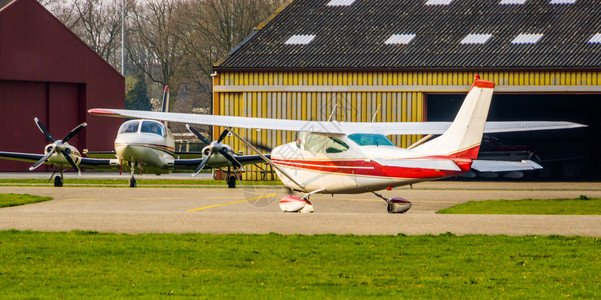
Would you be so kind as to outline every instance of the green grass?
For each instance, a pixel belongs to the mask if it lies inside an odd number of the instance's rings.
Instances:
[[[227,187],[226,180],[199,179],[155,179],[139,178],[137,181],[138,187],[142,187],[147,186],[151,187],[160,186],[206,186]],[[75,186],[128,186],[128,178],[120,179],[89,179],[67,178],[64,181],[64,187]],[[50,182],[46,179],[0,179],[0,185],[32,185],[53,186],[53,182]],[[237,181],[237,185],[251,185],[255,186],[262,185],[281,185],[281,181],[241,181],[243,182]]]
[[[557,298],[572,297],[601,298],[601,259],[599,255],[601,240],[597,238],[549,236],[456,236],[449,234],[434,236],[381,236],[323,235],[311,236],[270,234],[266,235],[151,234],[123,235],[81,231],[61,233],[22,232],[0,230],[0,290],[3,298],[88,298],[93,297],[116,298],[131,297],[154,298],[169,295],[185,297],[253,299],[278,298],[313,299],[336,298],[452,298],[456,299],[475,298]]]
[[[601,199],[597,198],[592,198],[582,195],[578,198],[572,199],[534,199],[512,200],[498,200],[476,201],[471,201],[441,210],[437,213],[446,214],[511,214],[534,215],[601,215]]]
[[[22,205],[52,200],[52,197],[45,197],[26,194],[14,194],[0,194],[0,208],[5,207],[17,206]]]

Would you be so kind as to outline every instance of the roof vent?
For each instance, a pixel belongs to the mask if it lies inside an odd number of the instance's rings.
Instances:
[[[459,43],[462,44],[483,44],[487,42],[492,36],[492,34],[469,34]]]
[[[534,44],[538,42],[543,36],[543,34],[520,34],[510,43],[515,44]]]
[[[315,37],[315,35],[293,35],[284,43],[287,45],[306,45],[310,43]]]
[[[525,3],[527,1],[525,0],[501,0],[500,5],[521,5]]]
[[[329,6],[349,6],[353,4],[356,0],[332,0],[326,5]]]
[[[428,0],[426,3],[426,5],[448,5],[454,0]]]
[[[551,0],[549,4],[554,4],[558,5],[567,4],[573,4],[577,1],[575,0]]]
[[[394,44],[407,44],[411,42],[416,36],[416,34],[393,34],[390,38],[385,41],[385,44],[389,45]]]
[[[601,33],[598,33],[594,35],[588,42],[589,43],[601,44]]]

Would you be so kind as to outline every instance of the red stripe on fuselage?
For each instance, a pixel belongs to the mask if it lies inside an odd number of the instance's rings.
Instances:
[[[272,157],[272,161],[280,166],[299,169],[309,171],[349,175],[381,177],[400,178],[433,178],[453,176],[463,173],[469,170],[472,162],[471,159],[452,158],[446,157],[426,157],[429,159],[449,159],[454,161],[462,171],[437,170],[435,169],[409,168],[382,165],[374,161],[358,160],[290,160],[275,158]]]

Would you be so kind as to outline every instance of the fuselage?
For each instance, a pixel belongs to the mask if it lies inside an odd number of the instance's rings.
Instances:
[[[116,155],[126,170],[130,167],[131,163],[135,163],[137,167],[141,166],[143,173],[165,174],[173,172],[173,162],[175,158],[175,144],[173,134],[163,123],[152,120],[132,120],[126,122],[121,125],[114,143]]]
[[[409,150],[394,146],[385,136],[377,134],[361,134],[339,135],[312,133],[303,133],[297,141],[280,146],[274,149],[271,157],[272,161],[290,175],[298,180],[304,187],[300,187],[286,177],[278,174],[285,185],[293,189],[305,192],[309,192],[319,190],[323,193],[361,193],[410,184],[423,181],[439,179],[458,175],[469,170],[471,164],[471,160],[432,155]],[[439,161],[443,164],[450,160],[459,167],[455,170],[394,166],[394,160],[411,159],[418,161],[425,158],[434,162]]]
[[[120,163],[125,171],[131,171],[132,165],[135,169],[135,172],[154,174],[167,174],[173,172],[176,158],[174,137],[171,131],[162,123],[157,121],[141,119],[128,121],[121,125],[114,143],[115,152]],[[208,155],[209,147],[217,147],[220,151],[215,151],[209,161],[210,167],[215,168],[232,166],[231,164],[221,153],[221,151],[226,151],[232,156],[236,156],[230,146],[215,142],[213,142],[202,150],[203,156]]]

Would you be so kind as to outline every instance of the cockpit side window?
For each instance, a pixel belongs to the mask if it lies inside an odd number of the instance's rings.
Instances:
[[[324,148],[326,141],[326,136],[324,135],[320,135],[314,134],[308,133],[310,134],[307,134],[305,139],[304,148],[305,151],[316,152],[324,152]]]
[[[343,141],[333,137],[328,137],[325,147],[326,147],[326,153],[338,153],[343,152],[349,149],[349,146],[344,142]]]
[[[160,123],[152,121],[144,121],[142,122],[141,131],[143,133],[150,133],[158,135],[163,136],[163,127]]]
[[[135,133],[138,131],[139,121],[128,121],[121,125],[120,130],[119,128],[118,134],[129,133]]]
[[[345,151],[349,149],[349,147],[346,143],[339,139],[321,134],[314,134],[310,133],[306,135],[304,145],[304,150],[312,152],[321,153],[325,152],[328,153],[339,153]]]
[[[356,143],[360,146],[394,146],[394,145],[386,136],[379,134],[352,134],[347,137]]]

